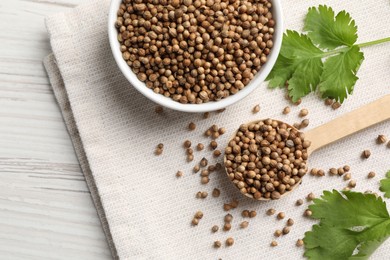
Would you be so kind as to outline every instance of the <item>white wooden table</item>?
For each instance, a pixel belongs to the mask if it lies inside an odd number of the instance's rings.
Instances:
[[[0,0],[0,7],[0,259],[112,259],[95,209],[82,174],[58,107],[41,61],[51,51],[44,23],[44,16],[63,11],[79,4],[83,0]]]

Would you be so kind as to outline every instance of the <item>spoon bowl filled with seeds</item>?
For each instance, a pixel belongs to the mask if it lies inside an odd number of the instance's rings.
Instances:
[[[346,114],[323,125],[319,126],[304,133],[292,126],[279,120],[269,119],[254,121],[241,125],[233,135],[225,149],[224,163],[228,178],[240,191],[245,196],[258,200],[274,200],[279,199],[295,189],[301,182],[303,177],[308,171],[307,161],[310,154],[316,150],[324,146],[376,124],[390,119],[390,94],[380,99]]]
[[[209,0],[112,0],[109,12],[108,30],[111,49],[119,68],[132,86],[152,101],[169,108],[187,112],[204,112],[222,109],[240,100],[249,94],[264,81],[275,63],[280,50],[283,35],[282,26],[282,13],[280,0],[239,1]]]

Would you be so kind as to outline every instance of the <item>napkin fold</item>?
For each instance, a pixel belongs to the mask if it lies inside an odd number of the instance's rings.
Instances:
[[[242,197],[227,179],[223,171],[212,173],[209,185],[201,185],[199,176],[192,173],[191,168],[203,157],[208,158],[210,164],[222,162],[222,158],[213,158],[210,151],[195,152],[195,161],[187,163],[182,143],[188,139],[195,145],[201,142],[207,147],[210,140],[203,136],[203,132],[214,123],[227,128],[229,132],[218,139],[218,148],[223,150],[228,138],[240,124],[251,120],[270,117],[292,123],[301,120],[298,116],[299,108],[309,108],[310,125],[308,129],[325,123],[338,116],[390,93],[389,85],[390,75],[389,45],[374,46],[363,50],[366,57],[358,73],[359,79],[354,92],[340,109],[335,111],[324,105],[316,95],[307,96],[299,107],[293,107],[289,116],[282,115],[281,110],[290,103],[283,98],[284,92],[280,90],[270,91],[264,83],[247,98],[229,107],[224,113],[212,113],[210,118],[204,120],[201,114],[189,114],[165,109],[162,115],[154,113],[155,104],[145,98],[132,87],[118,69],[110,50],[107,33],[108,0],[96,0],[82,5],[66,13],[57,14],[47,18],[46,23],[53,53],[44,59],[44,64],[61,110],[110,247],[113,257],[117,259],[302,259],[303,250],[295,247],[295,241],[316,222],[303,218],[302,214],[307,205],[295,207],[295,201],[313,191],[318,197],[324,189],[341,189],[347,185],[341,178],[305,176],[302,185],[290,195],[278,201],[260,203]],[[375,137],[379,134],[390,135],[389,122],[385,122],[322,149],[312,155],[309,161],[310,166],[325,169],[350,164],[353,178],[357,180],[357,190],[363,191],[369,189],[378,192],[378,180],[390,166],[389,158],[390,150],[375,144]],[[330,1],[326,3],[338,11],[345,9],[350,12],[359,27],[360,40],[368,41],[390,35],[390,27],[386,26],[389,7],[387,0],[376,1],[371,6],[358,1]],[[286,28],[300,30],[308,7],[319,5],[321,1],[287,1],[283,1]],[[290,234],[278,239],[279,245],[276,249],[269,247],[275,229],[282,229],[285,223],[265,215],[265,211],[272,207],[296,220]],[[224,211],[222,205],[236,198],[241,202],[238,208],[229,212],[234,215],[232,231],[212,234],[210,230],[213,225],[223,226]],[[239,223],[244,220],[240,215],[243,209],[257,210],[258,216],[250,221],[249,227],[244,230],[239,230]],[[209,197],[203,200],[194,198],[197,191],[208,191],[210,195],[214,187],[222,191],[219,198]],[[225,241],[229,236],[235,239],[234,246],[217,250],[211,247],[215,240]],[[390,258],[387,242],[373,254],[375,259],[386,259]],[[197,227],[191,227],[190,221],[197,210],[203,210],[204,216]],[[158,143],[164,143],[164,153],[160,156],[154,156],[154,149]],[[371,149],[372,155],[367,161],[361,160],[360,154],[363,149]],[[366,176],[369,171],[377,172],[377,179],[367,181]],[[188,122],[196,122],[196,131],[187,131]],[[261,112],[254,115],[251,111],[256,104],[261,104]],[[185,172],[183,178],[175,178],[178,170]]]

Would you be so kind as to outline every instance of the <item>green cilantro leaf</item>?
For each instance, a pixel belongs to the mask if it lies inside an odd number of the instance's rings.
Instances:
[[[324,192],[320,199],[315,199],[313,204],[308,207],[313,213],[312,217],[320,220],[320,223],[313,226],[311,231],[305,233],[304,244],[305,242],[305,256],[313,260],[363,259],[367,259],[376,248],[390,236],[390,217],[384,201],[372,194],[366,194],[355,192],[339,192],[335,190]]]
[[[380,190],[385,193],[383,197],[390,198],[390,172],[389,170],[386,174],[386,178],[381,180],[380,183]]]
[[[354,85],[358,78],[356,75],[357,70],[364,59],[364,56],[359,47],[354,46],[343,52],[329,58],[324,62],[324,67],[323,72],[321,76],[321,81],[319,85],[319,89],[323,97],[327,98],[338,99],[342,103],[347,96],[347,93],[352,94]]]
[[[304,30],[308,32],[308,36],[311,38],[314,43],[319,45],[321,48],[330,49],[334,49],[341,46],[352,46],[356,42],[357,38],[357,27],[355,24],[355,22],[347,12],[343,11],[339,12],[336,17],[332,8],[322,5],[317,8],[313,7],[309,8],[305,21]]]

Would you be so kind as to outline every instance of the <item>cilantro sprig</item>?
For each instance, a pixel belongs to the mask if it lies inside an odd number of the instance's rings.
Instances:
[[[336,16],[331,7],[320,5],[318,8],[314,7],[309,8],[304,24],[304,30],[308,34],[301,34],[292,30],[287,30],[283,36],[283,40],[281,50],[275,65],[271,72],[267,78],[270,88],[284,87],[288,82],[288,93],[290,97],[294,102],[312,92],[318,90],[323,98],[329,98],[334,99],[342,103],[353,90],[356,82],[358,78],[356,74],[365,57],[359,48],[390,41],[390,37],[374,41],[358,44],[356,44],[357,38],[357,27],[350,14],[345,11],[341,11]]]
[[[385,192],[384,197],[389,198],[390,198],[390,169],[386,174],[386,178],[381,180],[380,183],[380,191]]]
[[[314,200],[314,204],[310,205],[309,208],[312,212],[312,217],[316,219],[320,220],[319,224],[313,225],[312,230],[305,233],[304,241],[305,245],[305,255],[308,259],[315,260],[334,260],[343,259],[358,260],[367,259],[390,235],[390,217],[385,204],[381,197],[377,197],[373,194],[365,194],[357,192],[346,191],[341,193],[335,190],[331,191],[324,191],[322,197]]]

